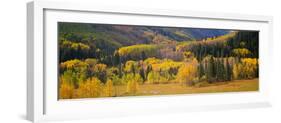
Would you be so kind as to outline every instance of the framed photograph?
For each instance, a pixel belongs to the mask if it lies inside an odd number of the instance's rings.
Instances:
[[[34,121],[109,117],[128,115],[197,111],[243,108],[270,107],[270,103],[267,99],[270,89],[270,72],[272,59],[270,47],[272,46],[272,17],[268,16],[184,11],[174,10],[158,10],[138,8],[129,8],[110,6],[99,6],[90,1],[61,3],[52,1],[35,1],[27,4],[27,69],[27,114],[28,120]]]

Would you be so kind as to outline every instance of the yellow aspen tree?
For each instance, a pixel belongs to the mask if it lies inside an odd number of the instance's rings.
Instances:
[[[257,70],[258,64],[258,60],[255,58],[245,58],[241,60],[242,62],[243,67],[242,68],[242,73],[243,73],[245,78],[250,79],[250,78],[254,78]]]
[[[128,81],[127,86],[127,90],[126,88],[127,93],[132,94],[136,94],[138,89],[138,83],[142,81],[140,76],[139,75],[135,75],[133,78]]]
[[[127,85],[127,91],[126,89],[127,93],[134,94],[137,92],[138,87],[138,83],[132,80],[128,82]]]
[[[59,98],[62,99],[72,99],[74,94],[74,87],[71,85],[65,82],[62,82],[59,89]]]
[[[112,80],[108,79],[105,85],[105,91],[104,89],[105,93],[105,96],[111,97],[113,94],[113,84]]]
[[[193,80],[196,78],[197,74],[197,70],[198,62],[194,57],[191,61],[185,64],[184,64],[179,68],[177,76],[177,80],[184,85],[184,84],[193,85]]]
[[[239,75],[239,64],[235,64],[233,67],[233,79],[238,79]]]
[[[101,82],[98,78],[94,77],[91,78],[86,80],[87,81],[80,84],[78,89],[77,90],[77,96],[80,98],[84,98],[99,97],[101,95],[102,91],[102,86]]]

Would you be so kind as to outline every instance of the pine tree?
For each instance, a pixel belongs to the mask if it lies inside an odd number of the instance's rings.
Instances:
[[[148,77],[148,75],[152,70],[152,66],[149,64],[146,69],[145,76]]]
[[[130,72],[131,71],[135,76],[136,72],[135,65],[133,64],[132,64]]]
[[[118,52],[115,52],[113,58],[113,64],[115,65],[119,65],[120,63],[120,56]]]
[[[198,67],[199,67],[198,70],[198,77],[200,78],[204,76],[205,74],[204,68],[201,62]]]
[[[213,56],[212,55],[208,61],[207,66],[207,73],[206,71],[207,74],[206,75],[208,82],[212,83],[214,81],[215,75],[215,65]]]
[[[226,59],[226,81],[231,81],[232,77],[231,78],[232,74],[232,70],[230,65],[228,61],[228,59]]]
[[[143,68],[144,67],[141,67],[139,73],[143,80],[144,81],[146,81],[146,77],[145,72]]]
[[[220,59],[219,62],[220,76],[220,81],[225,81],[226,79],[226,73],[224,64],[223,59]]]
[[[141,54],[141,59],[144,61],[147,57],[144,51],[142,51]]]

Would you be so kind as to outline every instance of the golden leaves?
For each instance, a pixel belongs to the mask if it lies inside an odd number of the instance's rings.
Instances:
[[[183,84],[187,84],[192,82],[195,77],[196,79],[197,74],[197,70],[198,62],[195,58],[193,59],[191,60],[193,61],[184,64],[179,68],[177,76],[177,80],[181,83]]]
[[[61,47],[65,47],[70,48],[76,50],[80,49],[84,50],[88,50],[91,48],[87,45],[82,43],[77,43],[65,40],[64,40],[61,45]]]
[[[119,55],[122,56],[128,56],[126,55],[134,56],[138,56],[142,53],[145,53],[147,55],[155,54],[155,52],[157,49],[157,45],[156,45],[140,44],[138,45],[133,45],[125,47],[120,48],[118,51]]]
[[[233,75],[234,79],[245,79],[243,78],[250,79],[256,77],[258,73],[257,74],[258,70],[258,59],[254,58],[243,58],[242,60],[241,58],[241,63],[235,64],[233,68]]]
[[[105,96],[111,97],[112,95],[113,97],[113,84],[112,80],[108,79],[105,85],[105,89],[104,90]]]
[[[233,50],[232,51],[233,55],[239,57],[246,57],[250,55],[251,53],[252,52],[245,48],[238,48]]]
[[[72,99],[74,95],[74,87],[68,83],[64,82],[62,82],[60,86],[59,92],[60,90],[59,94],[59,98],[62,99]]]
[[[80,84],[78,89],[77,90],[77,97],[82,98],[97,97],[99,97],[101,94],[102,87],[101,87],[102,85],[100,80],[94,77],[91,78],[86,80],[86,82]]]

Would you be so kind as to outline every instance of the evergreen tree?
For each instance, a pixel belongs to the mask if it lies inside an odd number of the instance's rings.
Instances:
[[[115,65],[119,65],[121,63],[120,56],[118,52],[115,52],[113,58],[113,64]]]
[[[152,70],[152,66],[149,64],[147,67],[145,74],[146,77],[148,77],[148,75]]]
[[[225,81],[226,75],[226,73],[225,68],[223,63],[223,59],[218,59],[218,77],[219,75],[218,80],[221,81]]]
[[[213,56],[212,55],[208,61],[207,66],[207,73],[206,71],[207,74],[206,75],[208,82],[212,83],[214,81],[215,77],[215,65]]]
[[[136,72],[136,69],[134,64],[132,64],[130,72],[131,71],[135,76]]]
[[[146,81],[146,77],[145,72],[143,68],[144,67],[141,67],[139,73],[143,80],[144,81]]]
[[[141,54],[141,59],[144,61],[147,57],[144,51],[142,51]]]
[[[228,59],[226,59],[226,81],[231,81],[232,77],[231,78],[232,74],[232,70],[230,65],[228,61]]]
[[[201,62],[198,67],[199,67],[198,70],[198,77],[200,78],[204,76],[205,74],[204,68]]]

